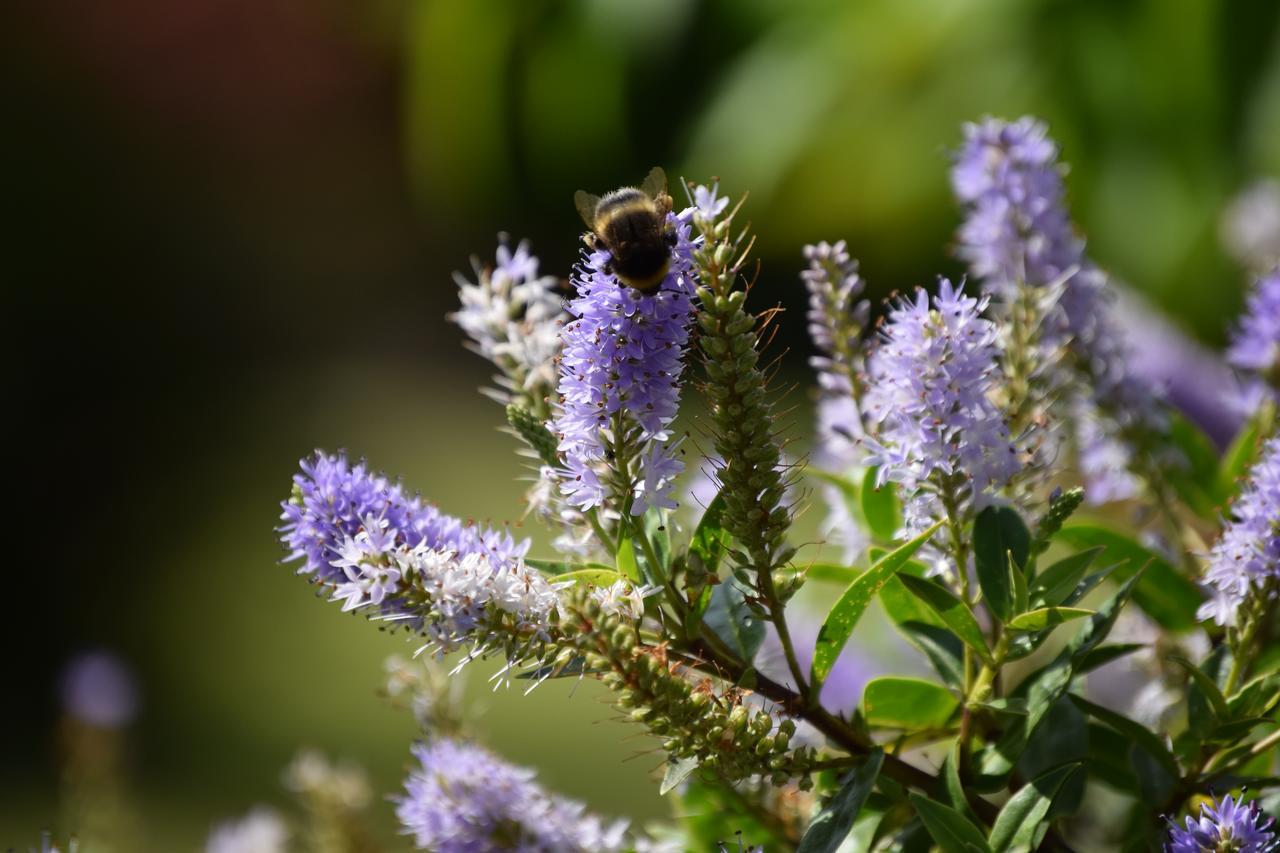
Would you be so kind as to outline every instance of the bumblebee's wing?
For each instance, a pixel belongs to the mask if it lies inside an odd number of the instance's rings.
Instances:
[[[575,194],[574,199],[577,211],[588,228],[594,230],[595,224],[595,213],[600,200],[598,196],[586,192],[582,190],[578,190]]]
[[[643,192],[651,198],[656,199],[666,194],[668,184],[665,172],[660,166],[655,166],[649,173],[640,187]]]

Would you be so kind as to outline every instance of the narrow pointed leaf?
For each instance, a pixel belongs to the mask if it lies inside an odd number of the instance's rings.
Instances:
[[[1129,718],[1074,694],[1068,694],[1068,698],[1082,711],[1115,730],[1148,752],[1168,774],[1177,777],[1179,773],[1177,762],[1168,746],[1161,737],[1146,727]]]
[[[936,844],[943,853],[992,853],[991,848],[983,834],[974,824],[957,811],[920,794],[912,793],[909,797],[912,805]]]
[[[1092,615],[1093,611],[1081,608],[1065,607],[1046,607],[1020,614],[1008,622],[1009,627],[1015,630],[1026,631],[1037,631],[1072,620]]]
[[[969,804],[965,788],[960,776],[961,740],[957,738],[944,761],[941,774],[944,784],[944,788],[949,805],[971,821],[977,822],[977,818]]]
[[[711,631],[737,655],[743,663],[750,665],[764,640],[766,631],[764,621],[753,612],[745,600],[747,592],[736,579],[732,578],[715,587],[703,619],[703,627]]]
[[[873,788],[883,762],[883,752],[877,748],[869,754],[865,762],[845,777],[840,788],[809,825],[797,849],[797,853],[837,853],[849,835],[857,818]]]
[[[1093,561],[1104,549],[1099,546],[1066,557],[1050,566],[1038,575],[1031,589],[1031,599],[1042,605],[1054,605],[1062,603],[1065,599],[1076,587]]]
[[[892,542],[902,524],[901,507],[893,484],[888,482],[878,488],[876,484],[878,469],[873,467],[866,471],[860,492],[860,505],[867,528],[875,539],[884,542]]]
[[[555,577],[554,582],[559,583],[570,582],[576,584],[583,584],[604,587],[610,586],[617,581],[626,580],[624,576],[611,569],[603,568],[584,568],[564,573]]]
[[[546,558],[524,557],[526,565],[534,567],[547,576],[557,576],[588,569],[595,569],[612,570],[607,566],[596,562],[582,563],[574,563],[552,558]]]
[[[634,582],[641,582],[642,578],[636,556],[633,540],[629,536],[620,535],[617,545],[616,562],[617,571]]]
[[[940,521],[915,538],[886,555],[853,581],[831,609],[819,631],[811,669],[811,680],[815,695],[827,677],[871,600],[891,577],[904,567],[911,557],[939,529]]]
[[[950,690],[933,682],[907,677],[888,676],[873,679],[866,684],[863,695],[863,714],[868,725],[904,729],[936,729],[945,725],[958,707],[958,700]]]
[[[989,840],[990,846],[994,853],[1000,853],[1013,849],[1030,849],[1035,843],[1038,832],[1049,813],[1053,800],[1068,779],[1082,767],[1078,762],[1056,768],[1037,777],[1021,788],[1002,808],[993,826]]]
[[[984,596],[992,612],[1003,621],[1007,621],[1013,613],[1014,596],[1010,581],[1009,568],[1010,554],[1019,571],[1025,570],[1030,548],[1030,534],[1017,512],[1011,508],[991,506],[981,511],[974,523],[974,552],[975,570]]]
[[[944,622],[964,643],[977,652],[984,662],[993,662],[984,636],[971,610],[958,598],[942,586],[931,581],[907,575],[900,575],[898,579],[917,597],[932,608]]]
[[[1219,722],[1225,722],[1231,720],[1231,713],[1225,697],[1215,680],[1201,669],[1185,658],[1178,656],[1170,656],[1169,660],[1186,670],[1194,680],[1212,709]]]
[[[722,558],[727,548],[729,535],[723,526],[723,515],[725,503],[722,493],[718,493],[704,511],[702,517],[694,531],[689,548],[690,552],[698,555],[707,571],[713,575],[717,573]]]

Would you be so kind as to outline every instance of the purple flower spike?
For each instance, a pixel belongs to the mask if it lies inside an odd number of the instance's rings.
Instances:
[[[1280,364],[1280,270],[1276,270],[1259,279],[1247,301],[1246,310],[1233,336],[1227,354],[1229,363],[1242,370],[1265,374],[1273,373]]]
[[[866,440],[871,452],[866,464],[880,466],[880,479],[900,482],[911,497],[907,510],[909,528],[922,528],[939,515],[934,492],[941,477],[953,481],[974,501],[989,489],[999,488],[1020,470],[1022,464],[1000,412],[989,397],[1000,374],[995,326],[980,316],[987,300],[970,297],[944,279],[932,304],[922,289],[913,300],[904,300],[890,311],[880,344],[868,362],[869,387],[865,402],[869,419],[878,425],[874,439]]]
[[[641,514],[650,506],[669,507],[673,478],[683,467],[666,445],[679,403],[685,356],[694,308],[690,255],[692,246],[688,221],[691,210],[672,218],[676,236],[670,273],[655,292],[646,295],[620,283],[608,270],[610,255],[602,250],[588,254],[572,278],[578,294],[567,306],[573,319],[564,327],[559,386],[560,410],[549,427],[559,436],[559,448],[565,463],[562,488],[569,504],[584,510],[604,504],[612,496],[603,470],[616,443],[629,440],[628,435],[611,435],[619,418],[624,433],[635,432],[635,439],[649,448],[637,455],[638,471],[633,471],[633,513]]]
[[[1273,437],[1264,445],[1261,457],[1250,472],[1249,483],[1232,508],[1233,518],[1212,550],[1204,578],[1212,597],[1200,607],[1200,619],[1212,619],[1220,625],[1235,625],[1240,608],[1250,593],[1269,579],[1280,577],[1280,437]]]

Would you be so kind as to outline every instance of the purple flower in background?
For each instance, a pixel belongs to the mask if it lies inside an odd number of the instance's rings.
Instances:
[[[1240,607],[1252,591],[1269,579],[1280,577],[1280,435],[1266,441],[1259,460],[1250,471],[1248,484],[1231,509],[1232,517],[1211,552],[1204,578],[1212,597],[1200,607],[1200,619],[1212,619],[1220,625],[1234,625]]]
[[[669,443],[669,427],[677,412],[686,350],[694,308],[692,298],[695,286],[691,275],[689,210],[672,220],[677,235],[669,274],[654,293],[644,294],[620,283],[608,270],[609,254],[602,250],[588,254],[572,278],[578,294],[567,306],[574,319],[564,327],[559,386],[560,408],[550,427],[559,436],[559,449],[565,462],[563,489],[569,503],[581,509],[602,505],[609,495],[608,483],[601,470],[621,443],[636,441],[649,447],[634,460],[640,469],[632,472],[634,492],[633,514],[643,513],[648,506],[669,506],[673,477],[683,468]],[[613,434],[620,419],[622,434]]]
[[[61,680],[61,696],[64,710],[82,722],[104,728],[118,728],[128,724],[135,716],[138,705],[137,685],[131,671],[117,656],[105,651],[92,651],[74,658],[64,669]]]
[[[870,453],[866,463],[880,466],[879,479],[900,482],[912,496],[907,505],[908,526],[921,529],[940,512],[934,492],[945,479],[949,488],[960,487],[972,504],[987,490],[1004,485],[1022,466],[1001,413],[989,397],[1000,376],[995,326],[980,316],[987,300],[969,297],[944,278],[931,306],[928,295],[920,289],[914,300],[903,300],[890,311],[880,342],[868,361],[869,388],[865,399],[868,418],[875,424],[874,437],[867,440]]]
[[[206,853],[287,853],[288,832],[280,816],[270,808],[258,807],[242,818],[217,824],[206,843]]]
[[[987,290],[1003,303],[1014,303],[1027,289],[1045,291],[1034,299],[1044,316],[1038,321],[1041,380],[1056,388],[1072,384],[1069,374],[1046,372],[1060,361],[1058,354],[1065,346],[1075,367],[1087,377],[1091,406],[1073,405],[1075,411],[1090,411],[1092,423],[1075,426],[1085,433],[1076,435],[1090,501],[1117,500],[1134,496],[1140,483],[1136,477],[1120,479],[1111,472],[1115,464],[1131,467],[1134,450],[1129,435],[1164,428],[1157,397],[1127,372],[1129,357],[1121,330],[1111,317],[1108,278],[1086,258],[1084,242],[1077,236],[1068,217],[1058,151],[1042,122],[1027,116],[1012,123],[992,118],[965,127],[965,140],[952,171],[952,185],[967,214],[959,233],[960,253]],[[1092,465],[1104,450],[1108,468]],[[1099,446],[1099,428],[1109,434],[1104,448]]]
[[[1274,818],[1264,815],[1256,801],[1245,804],[1242,795],[1235,800],[1229,795],[1214,803],[1202,805],[1199,820],[1187,816],[1184,829],[1171,821],[1170,831],[1165,847],[1166,853],[1268,853],[1280,846],[1273,830]]]
[[[1260,278],[1248,298],[1245,312],[1233,334],[1227,353],[1227,358],[1230,364],[1242,370],[1265,374],[1273,372],[1280,361],[1280,270],[1276,270]]]
[[[463,741],[441,738],[415,745],[412,751],[419,763],[405,781],[405,794],[397,799],[396,814],[406,834],[412,836],[418,849],[447,853],[479,853],[502,850],[538,853],[614,851],[622,849],[627,824],[621,821],[608,824],[587,812],[582,804],[550,794],[535,782],[535,772],[508,764],[482,748]]]
[[[834,473],[847,474],[861,461],[864,426],[858,400],[861,395],[859,376],[863,369],[861,338],[869,318],[869,302],[861,298],[865,286],[843,240],[832,244],[824,242],[803,247],[808,266],[799,274],[809,293],[808,332],[819,353],[809,360],[818,377],[817,434],[814,462],[818,467]],[[850,512],[843,491],[829,483],[820,486],[829,511],[821,529],[826,537],[840,547],[847,558],[852,559],[865,544],[866,537],[859,523]]]

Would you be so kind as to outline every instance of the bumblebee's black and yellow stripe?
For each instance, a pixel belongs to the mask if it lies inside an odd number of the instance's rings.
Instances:
[[[671,207],[670,197],[666,193],[666,177],[660,168],[654,168],[646,179],[644,188],[624,187],[599,198],[581,191],[574,197],[580,214],[593,233],[592,238],[611,254],[610,270],[622,283],[643,293],[650,293],[658,288],[669,271],[671,246],[667,217]]]

